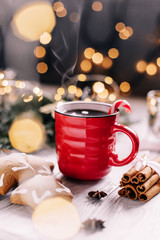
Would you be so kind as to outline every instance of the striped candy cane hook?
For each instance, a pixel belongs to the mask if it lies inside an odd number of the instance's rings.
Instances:
[[[117,100],[117,101],[113,103],[109,110],[108,114],[112,114],[116,112],[119,107],[124,107],[125,111],[127,112],[131,112],[131,108],[129,103],[125,100]]]

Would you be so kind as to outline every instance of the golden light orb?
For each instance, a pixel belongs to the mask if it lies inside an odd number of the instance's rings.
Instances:
[[[116,95],[112,93],[113,94],[110,94],[108,98],[109,98],[110,101],[115,101],[116,99]]]
[[[11,26],[14,34],[18,37],[24,40],[29,41],[34,41],[39,40],[41,35],[45,32],[49,32],[50,33],[53,29],[55,27],[56,21],[55,15],[51,4],[48,2],[43,1],[39,1],[37,2],[30,3],[25,5],[21,8],[14,14],[13,19],[11,23]]]
[[[114,59],[118,58],[119,54],[119,53],[118,49],[114,48],[110,48],[112,49],[109,49],[108,54],[110,58]]]
[[[1,81],[4,77],[4,73],[0,72],[0,79]]]
[[[94,3],[93,1],[92,8],[94,11],[101,11],[103,8],[102,2],[99,1],[95,1]]]
[[[57,93],[54,95],[54,99],[57,101],[60,101],[62,98],[62,96]]]
[[[77,91],[77,87],[73,85],[70,85],[68,88],[68,92],[71,94],[75,94]]]
[[[34,91],[35,95],[40,96],[44,95],[43,94],[43,90],[38,87],[34,87],[33,89],[33,93]]]
[[[86,81],[87,78],[85,74],[78,74],[78,80],[82,82]]]
[[[5,88],[5,92],[8,93],[10,93],[12,91],[12,87],[10,86],[6,86]]]
[[[149,63],[146,68],[146,73],[151,76],[156,74],[157,72],[157,66],[153,63]]]
[[[67,14],[67,10],[64,8],[63,10],[59,12],[57,10],[56,14],[58,18],[59,16],[61,18],[66,16]]]
[[[93,101],[89,98],[85,98],[84,101],[89,102]]]
[[[104,83],[100,82],[95,82],[93,85],[93,91],[97,93],[99,93],[103,92],[105,88]]]
[[[89,47],[90,48],[86,48],[84,52],[84,56],[88,59],[92,59],[92,57],[95,52],[95,50],[94,49]]]
[[[92,65],[90,61],[86,59],[82,61],[80,65],[82,71],[87,72],[88,72],[92,69]]]
[[[76,97],[81,97],[83,93],[83,92],[81,88],[77,88],[76,94],[75,92]]]
[[[146,71],[146,67],[147,65],[146,61],[142,60],[141,60],[137,62],[136,67],[137,71],[140,73],[142,73]]]
[[[0,95],[5,95],[5,91],[4,87],[0,87]]]
[[[15,84],[16,87],[21,89],[25,88],[25,82],[21,81],[16,81]]]
[[[129,36],[130,38],[133,34],[133,28],[129,26],[128,25],[125,29],[127,32],[128,30]]]
[[[96,64],[101,64],[103,60],[103,55],[101,53],[97,52],[95,53],[94,53],[92,57],[92,61]]]
[[[23,101],[27,103],[27,102],[31,102],[33,99],[33,95],[29,95],[28,97],[25,97],[25,94],[23,97]]]
[[[57,92],[59,95],[63,95],[65,93],[65,89],[63,87],[59,87],[57,90]]]
[[[41,46],[37,46],[34,50],[34,55],[38,58],[43,58],[45,56],[46,52],[45,48]]]
[[[108,57],[104,57],[102,63],[102,67],[105,69],[110,69],[112,67],[113,63],[112,59],[111,59]]]
[[[62,2],[58,1],[59,2],[55,2],[53,5],[53,8],[55,12],[62,12],[64,9],[64,4]]]
[[[105,89],[100,93],[98,93],[98,97],[102,98],[103,99],[107,98],[109,93],[108,94],[108,90],[106,89]]]
[[[105,83],[106,83],[110,85],[113,83],[113,78],[109,76],[106,76],[104,79]]]
[[[123,40],[127,40],[128,38],[128,36],[124,35],[122,30],[120,33],[119,31],[119,37]]]
[[[156,61],[158,66],[160,67],[160,57],[156,59],[158,60]]]
[[[4,79],[4,81],[3,79],[1,83],[2,85],[3,86],[8,86],[8,80]]]
[[[44,97],[42,96],[41,95],[38,99],[38,102],[42,101]]]
[[[49,43],[52,39],[52,37],[50,33],[48,32],[44,32],[40,37],[40,43],[45,45]]]
[[[46,73],[48,69],[48,65],[46,64],[47,63],[41,62],[37,64],[36,68],[39,73],[42,74]]]
[[[115,29],[119,32],[120,32],[125,28],[125,24],[121,22],[120,22],[116,24]]]
[[[131,88],[129,83],[125,81],[121,83],[120,86],[120,90],[123,92],[128,92],[130,89]]]

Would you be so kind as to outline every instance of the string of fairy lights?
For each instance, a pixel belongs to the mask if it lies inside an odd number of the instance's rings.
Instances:
[[[83,90],[78,82],[86,82],[86,86],[88,83],[88,76],[92,73],[92,69],[96,66],[101,67],[106,72],[112,68],[115,60],[122,56],[118,48],[112,47],[104,54],[98,51],[89,45],[83,52],[81,58],[79,65],[79,69],[80,73],[75,76],[76,80],[75,84],[68,80],[68,84],[66,84],[57,88],[57,91],[54,96],[54,101],[60,101],[65,97],[67,93],[71,95],[73,99],[81,99],[83,95],[84,87]],[[45,60],[46,54],[46,46],[51,42],[52,38],[51,31],[43,32],[39,37],[39,41],[40,45],[35,48],[33,52],[34,56],[37,58],[38,62],[36,66],[36,71],[40,74],[46,75],[49,67]],[[111,91],[108,90],[108,86],[116,82],[111,75],[107,75],[103,77],[102,81],[93,81],[92,87],[93,95],[98,93],[98,101],[114,101],[117,97],[117,92]],[[66,7],[64,3],[60,1],[55,1],[52,7],[52,10],[55,14],[57,18],[68,18],[71,23],[75,23],[80,22],[80,14],[76,11],[69,12]],[[135,65],[135,70],[140,74],[145,74],[149,76],[153,76],[157,74],[160,66],[160,56],[155,61],[147,62],[141,58]],[[118,34],[120,40],[126,41],[134,34],[134,30],[131,26],[127,26],[124,22],[117,22],[114,27],[117,35]],[[6,78],[4,71],[0,71],[0,95],[10,94],[12,92],[13,82],[10,86],[11,80]],[[129,81],[122,81],[119,86],[121,94],[131,94],[131,85]],[[99,12],[103,10],[103,1],[94,1],[91,5],[92,11]],[[32,89],[33,94],[37,95],[40,102],[43,98],[43,90],[36,85]],[[18,80],[14,82],[14,88],[25,89],[26,87],[25,81]],[[26,97],[24,92],[22,95],[23,100],[26,102],[32,101],[33,95],[31,94]],[[87,97],[83,99],[86,101],[90,101],[92,97]],[[37,4],[41,4],[40,2]]]

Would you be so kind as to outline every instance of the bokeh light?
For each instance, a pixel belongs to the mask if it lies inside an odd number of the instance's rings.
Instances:
[[[53,8],[55,12],[62,12],[64,9],[64,4],[62,2],[58,1],[59,2],[55,2],[53,5]]]
[[[59,87],[57,90],[57,92],[59,95],[63,95],[65,93],[65,89],[63,87]]]
[[[27,102],[25,103],[30,102],[33,100],[33,95],[25,96],[25,93],[22,97],[24,102]]]
[[[75,92],[76,97],[78,97],[78,98],[82,96],[83,92],[81,88],[77,88],[76,94]]]
[[[102,98],[103,99],[107,98],[109,93],[108,92],[107,88],[106,90],[105,88],[102,92],[98,93],[98,97]]]
[[[39,40],[40,36],[45,32],[51,32],[56,24],[56,20],[54,12],[52,6],[49,2],[45,2],[43,1],[41,2],[36,2],[25,5],[17,11],[13,17],[11,24],[12,29],[15,35],[20,38],[27,41],[34,41]]]
[[[97,52],[95,53],[94,53],[92,57],[92,61],[96,64],[98,64],[102,63],[103,59],[103,55],[101,53]]]
[[[101,2],[99,1],[95,1],[94,3],[93,1],[92,8],[93,10],[99,12],[97,11],[101,11],[103,8],[103,6]]]
[[[80,65],[82,71],[87,72],[88,72],[92,69],[92,65],[90,61],[86,59],[82,61]]]
[[[8,80],[4,79],[5,80],[1,81],[1,85],[4,86],[8,86]]]
[[[70,21],[74,23],[76,23],[80,21],[80,14],[77,12],[72,12],[69,16]]]
[[[25,82],[21,81],[16,81],[15,84],[16,87],[21,89],[25,88]]]
[[[78,80],[82,82],[86,81],[87,78],[85,74],[78,74]]]
[[[92,57],[95,52],[96,51],[92,48],[86,48],[84,52],[84,56],[88,59],[92,59]]]
[[[12,90],[12,87],[10,86],[6,86],[5,88],[5,92],[9,94]]]
[[[109,49],[108,53],[109,57],[113,59],[118,58],[119,54],[119,53],[118,49],[114,48],[110,48],[112,49]]]
[[[59,94],[57,92],[54,96],[55,101],[60,101],[62,98],[63,97]]]
[[[156,74],[157,72],[157,66],[153,63],[149,63],[146,68],[146,72],[148,75],[152,75],[151,76]]]
[[[41,74],[43,74],[47,72],[48,68],[47,64],[43,62],[39,62],[41,63],[38,63],[36,67],[37,71]]]
[[[158,60],[156,61],[158,66],[160,67],[160,57],[156,59]]]
[[[40,43],[45,45],[49,43],[52,39],[52,37],[50,33],[48,32],[44,32],[40,37]]]
[[[119,32],[120,32],[125,28],[125,24],[121,22],[120,22],[116,24],[115,29]]]
[[[43,58],[45,56],[46,52],[45,48],[41,46],[37,46],[34,50],[34,55],[38,58]]]
[[[105,88],[104,83],[100,82],[97,82],[93,84],[93,91],[97,93],[102,93],[103,92]]]
[[[142,73],[146,71],[146,67],[147,65],[146,61],[142,60],[141,60],[137,62],[136,67],[137,71],[140,73]]]
[[[4,78],[4,73],[0,72],[0,80]]]
[[[114,101],[116,100],[116,95],[112,93],[113,94],[110,94],[108,98],[109,98],[109,100],[113,102]]]
[[[120,89],[121,91],[126,93],[127,92],[131,89],[129,88],[131,88],[129,83],[125,81],[120,84]]]
[[[77,90],[76,86],[72,85],[71,84],[68,88],[68,92],[71,94],[75,94],[77,91]]]
[[[112,59],[111,59],[108,57],[104,57],[102,63],[102,67],[105,69],[110,69],[112,67],[113,63]]]
[[[57,17],[63,18],[64,17],[67,15],[67,10],[64,8],[62,11],[58,12],[56,12]]]
[[[113,83],[113,78],[109,76],[106,76],[104,79],[105,82],[110,85]]]

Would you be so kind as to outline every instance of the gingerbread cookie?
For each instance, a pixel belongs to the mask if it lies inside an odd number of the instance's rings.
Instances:
[[[49,163],[45,162],[45,160],[39,157],[35,157],[31,155],[29,156],[23,153],[14,153],[0,158],[0,195],[4,195],[12,188],[14,184],[20,182],[33,176],[37,173],[41,172],[41,174],[51,174],[54,166],[53,163]]]
[[[28,205],[33,208],[34,208],[42,201],[47,198],[49,198],[55,196],[61,196],[70,200],[71,200],[73,196],[70,190],[62,184],[57,180],[55,178],[53,175],[50,175],[46,176],[38,174],[31,178],[25,181],[14,190],[12,192],[10,196],[10,199],[11,203],[17,204]]]

